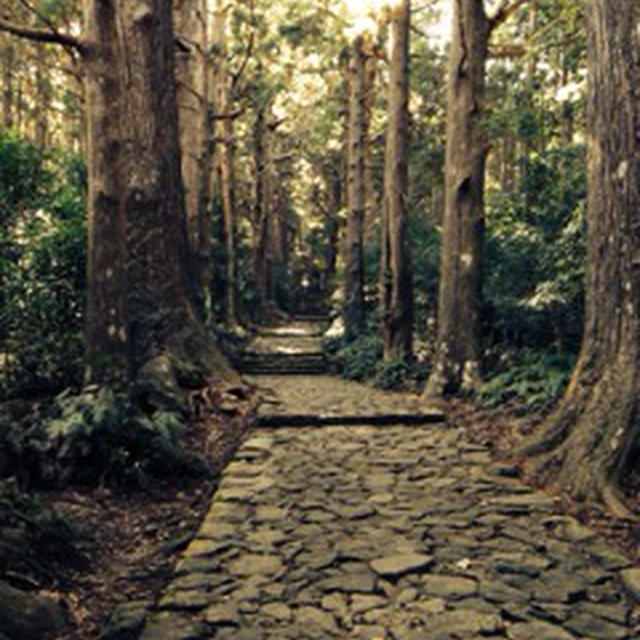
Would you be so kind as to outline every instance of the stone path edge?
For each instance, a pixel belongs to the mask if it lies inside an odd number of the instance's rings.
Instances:
[[[355,415],[321,415],[299,414],[260,415],[255,417],[252,426],[265,428],[286,427],[359,426],[365,425],[370,426],[400,426],[404,425],[413,426],[417,425],[440,424],[446,422],[445,413],[431,412],[420,414]]]

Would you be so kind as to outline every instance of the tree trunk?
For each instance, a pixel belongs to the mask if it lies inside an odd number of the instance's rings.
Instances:
[[[407,215],[406,206],[408,187],[407,160],[409,53],[410,1],[404,0],[392,8],[392,53],[389,84],[389,113],[385,161],[382,248],[382,329],[385,361],[401,358],[407,360],[412,357],[413,300],[411,256],[407,233]]]
[[[538,456],[536,467],[577,499],[603,499],[620,508],[615,490],[631,464],[637,465],[640,442],[640,343],[640,157],[638,153],[640,134],[640,8],[635,0],[590,0],[588,12],[589,129],[588,172],[586,319],[580,357],[565,396],[557,409],[547,421],[541,435],[527,441],[519,453]]]
[[[345,249],[344,322],[345,330],[345,340],[351,341],[363,332],[365,319],[364,296],[363,235],[365,204],[366,111],[365,63],[366,59],[363,38],[359,36],[354,42],[348,69],[349,77],[349,116],[348,139],[347,202],[347,231]]]
[[[453,28],[449,64],[447,120],[447,140],[445,164],[445,210],[442,241],[438,307],[438,331],[435,363],[425,391],[428,396],[437,395],[460,388],[473,388],[479,380],[481,347],[482,265],[484,226],[484,206],[483,199],[485,162],[487,145],[482,129],[485,86],[485,66],[491,25],[481,0],[455,0],[454,5]]]
[[[2,94],[2,121],[5,128],[10,129],[14,125],[13,110],[14,107],[13,102],[13,67],[15,59],[13,46],[11,40],[8,36],[0,36],[2,44],[2,81],[3,85]]]
[[[166,352],[168,343],[192,321],[187,298],[187,239],[181,183],[175,84],[166,80],[174,77],[171,0],[148,0],[142,4],[137,0],[85,0],[86,39],[89,43],[86,80],[88,125],[89,215],[88,294],[86,321],[86,377],[89,382],[110,382],[128,377],[134,378],[145,365]]]
[[[183,182],[184,187],[190,259],[189,264],[193,285],[195,301],[202,317],[208,321],[211,317],[211,298],[210,287],[211,271],[210,240],[211,232],[209,178],[211,160],[210,141],[212,134],[209,115],[208,96],[209,92],[208,45],[208,31],[207,8],[204,0],[180,0],[174,3],[174,21],[177,42],[176,59],[177,90]]]
[[[365,63],[364,76],[364,123],[363,127],[364,139],[364,186],[365,190],[364,235],[365,243],[376,237],[379,204],[376,190],[374,166],[370,132],[373,109],[375,101],[377,66],[377,58],[368,51]]]
[[[253,130],[253,145],[255,180],[254,185],[252,261],[252,278],[257,298],[258,314],[264,317],[267,308],[269,275],[268,270],[269,220],[270,197],[267,134],[268,129],[266,119],[268,105],[260,104],[257,109]]]
[[[224,302],[224,321],[229,326],[238,325],[236,293],[237,285],[236,224],[235,147],[234,121],[230,114],[231,105],[230,94],[230,80],[227,63],[226,20],[226,8],[221,0],[217,0],[214,19],[215,76],[214,81],[214,112],[216,116],[215,136],[220,142],[217,147],[216,160],[217,181],[223,215],[223,231],[225,250],[225,270],[226,276]]]
[[[34,138],[36,144],[42,148],[46,148],[48,144],[49,131],[48,122],[51,99],[51,86],[50,82],[46,47],[42,44],[38,43],[36,46],[35,75],[35,87],[36,93],[33,114]]]

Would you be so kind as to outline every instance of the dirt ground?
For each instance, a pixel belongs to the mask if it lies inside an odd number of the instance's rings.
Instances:
[[[177,556],[194,535],[215,491],[219,474],[243,437],[249,423],[250,403],[245,402],[233,417],[211,412],[189,425],[187,449],[206,452],[213,470],[212,477],[199,480],[176,478],[169,482],[160,483],[149,493],[119,493],[107,488],[87,490],[76,489],[50,493],[44,496],[46,502],[88,529],[88,536],[75,545],[79,555],[59,562],[59,571],[50,594],[58,597],[68,611],[70,624],[66,632],[54,640],[89,640],[98,636],[110,613],[116,605],[134,600],[154,600],[168,581]]]

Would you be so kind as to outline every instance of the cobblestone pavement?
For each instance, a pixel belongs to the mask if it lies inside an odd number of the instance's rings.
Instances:
[[[461,429],[443,423],[429,426],[348,426],[255,428],[227,468],[203,524],[177,564],[173,581],[148,617],[142,640],[425,640],[507,638],[514,640],[616,640],[640,638],[638,607],[640,596],[640,569],[575,519],[559,514],[552,497],[522,485],[514,468],[492,462],[487,449],[469,442]],[[352,414],[418,409],[415,396],[390,395],[325,376],[256,376],[270,409],[286,414],[313,411]],[[279,346],[284,336],[273,336]],[[301,327],[302,340],[310,339]]]
[[[513,640],[618,639],[640,637],[632,619],[630,593],[639,596],[637,573],[620,554],[572,518],[554,514],[554,499],[520,485],[509,467],[491,464],[487,450],[467,442],[459,429],[440,427],[363,427],[259,430],[248,438],[227,470],[205,522],[176,567],[176,576],[147,624],[143,640],[198,640],[206,638],[243,640],[364,639],[438,640],[448,638],[509,638]]]

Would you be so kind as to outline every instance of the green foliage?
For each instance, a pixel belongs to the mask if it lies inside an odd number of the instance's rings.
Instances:
[[[406,387],[412,379],[415,381],[415,368],[403,358],[399,358],[386,362],[379,362],[376,368],[376,372],[373,384],[377,387],[386,390],[398,389]]]
[[[408,233],[411,249],[413,272],[414,302],[414,322],[419,333],[425,335],[429,321],[435,316],[435,303],[437,296],[440,255],[440,231],[432,226],[425,220],[423,212],[411,212],[408,219]]]
[[[63,485],[73,483],[93,485],[107,483],[119,486],[132,486],[150,490],[153,478],[194,476],[206,473],[207,467],[205,459],[186,452],[180,443],[185,431],[180,415],[167,411],[144,411],[125,394],[106,388],[86,388],[80,395],[66,391],[56,397],[44,417],[22,432],[13,432],[11,447],[30,468],[32,482]]]
[[[24,528],[28,536],[37,544],[47,543],[52,546],[56,544],[66,544],[87,533],[82,526],[71,522],[57,511],[45,506],[39,496],[34,493],[25,493],[19,489],[18,484],[14,478],[0,479],[0,528],[10,527],[15,528],[20,527]]]
[[[509,404],[514,405],[521,411],[526,412],[543,409],[550,406],[560,397],[566,386],[575,363],[575,356],[571,354],[562,356],[549,351],[523,350],[518,353],[518,361],[492,376],[478,391],[478,396],[486,406],[493,408]]]
[[[325,343],[325,355],[330,363],[339,369],[345,379],[361,381],[370,378],[375,374],[378,363],[382,356],[382,341],[376,330],[372,330],[365,333],[353,341],[345,344],[340,340]]]
[[[84,302],[86,249],[84,214],[86,179],[84,165],[76,155],[57,153],[46,153],[11,134],[1,134],[0,139],[0,217],[3,223],[0,235],[0,398],[19,395],[39,395],[59,390],[78,381],[81,373],[83,309]]]
[[[517,193],[493,193],[488,200],[488,230],[486,246],[485,313],[491,332],[491,342],[503,341],[509,344],[543,347],[555,346],[575,352],[579,343],[583,311],[583,291],[585,248],[584,237],[584,207],[586,195],[586,184],[583,147],[575,146],[563,150],[551,149],[532,157],[523,178],[522,189]]]

